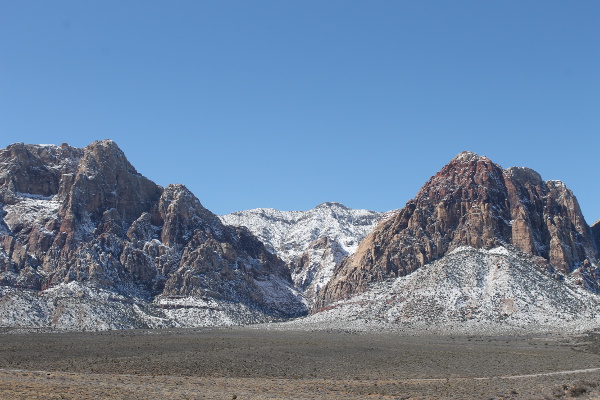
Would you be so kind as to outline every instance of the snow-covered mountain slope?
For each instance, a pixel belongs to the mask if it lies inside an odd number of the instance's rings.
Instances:
[[[269,250],[277,254],[285,261],[289,262],[301,255],[311,242],[326,236],[339,243],[344,251],[351,254],[355,251],[359,243],[374,227],[384,214],[375,211],[350,209],[339,203],[331,202],[325,202],[308,211],[282,211],[266,208],[261,208],[231,213],[220,217],[223,222],[229,225],[245,226],[263,242]]]
[[[552,276],[541,269],[536,257],[502,247],[486,250],[463,246],[452,251],[444,257],[421,268],[406,276],[370,285],[368,290],[349,299],[337,301],[321,311],[309,317],[291,322],[292,326],[327,327],[349,327],[371,329],[375,326],[385,326],[400,330],[425,330],[441,332],[494,332],[524,329],[552,330],[569,329],[587,329],[600,326],[600,297],[560,274]]]
[[[188,296],[169,297],[160,295],[151,302],[131,294],[125,295],[98,286],[72,281],[41,291],[0,286],[0,326],[29,330],[34,329],[44,329],[89,331],[146,328],[202,327],[231,326],[270,322],[274,319],[259,310],[242,303],[222,300],[208,297]]]
[[[295,285],[303,290],[307,299],[311,303],[318,292],[329,280],[335,267],[346,255],[354,253],[360,242],[381,220],[391,214],[365,210],[355,210],[334,202],[327,202],[307,211],[279,211],[274,209],[262,208],[236,212],[219,217],[225,224],[246,227],[263,242],[268,250],[276,254],[289,265]]]

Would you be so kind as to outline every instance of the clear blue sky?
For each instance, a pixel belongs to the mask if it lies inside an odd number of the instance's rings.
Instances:
[[[576,193],[589,224],[600,218],[598,150],[600,142],[600,1],[283,1],[12,1],[0,0],[0,148],[14,142],[70,144],[81,148],[96,139],[115,139],[137,170],[159,184],[184,183],[216,214],[258,207],[306,211],[324,201],[338,201],[354,208],[386,210],[402,207],[428,179],[461,150],[472,150],[504,166],[527,166],[539,171],[544,179],[561,179]]]

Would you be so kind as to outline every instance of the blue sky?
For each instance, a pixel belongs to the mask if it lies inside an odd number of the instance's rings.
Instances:
[[[258,207],[306,211],[324,201],[339,201],[350,207],[382,211],[402,207],[430,177],[459,152],[467,149],[485,155],[504,167],[527,166],[538,171],[544,179],[562,179],[578,198],[589,224],[600,218],[598,155],[600,140],[600,1],[199,1],[0,1],[0,148],[14,142],[69,144],[82,147],[97,139],[115,139],[137,170],[159,184],[182,183],[192,190],[205,206],[217,214]]]

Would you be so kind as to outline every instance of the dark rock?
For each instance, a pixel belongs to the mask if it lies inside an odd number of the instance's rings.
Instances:
[[[74,173],[77,165],[83,154],[83,150],[66,145],[56,146],[27,145],[22,143],[15,143],[0,151],[0,161],[2,165],[0,169],[0,202],[7,204],[13,204],[17,193],[22,193],[47,197],[55,195],[59,192],[62,175]]]
[[[594,238],[596,245],[597,250],[600,252],[600,219],[593,224],[591,228],[592,234]]]
[[[138,173],[115,143],[109,140],[93,142],[84,149],[84,154],[78,165],[74,178],[64,182],[60,192],[65,196],[59,213],[63,221],[61,231],[80,233],[85,237],[94,229],[101,220],[105,212],[114,209],[118,212],[112,214],[118,220],[112,220],[113,224],[120,225],[122,229],[130,224],[145,212],[150,212],[157,204],[162,192],[160,187]]]

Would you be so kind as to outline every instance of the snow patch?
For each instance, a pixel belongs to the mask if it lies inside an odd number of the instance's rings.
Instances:
[[[3,209],[6,213],[4,217],[4,221],[11,231],[20,226],[25,227],[32,227],[36,222],[42,226],[49,219],[58,217],[58,211],[60,207],[60,201],[54,200],[54,196],[46,197],[35,195],[26,195],[20,194],[21,200],[15,204],[11,205],[4,205]]]
[[[488,251],[489,255],[490,254],[507,255],[506,256],[513,254],[508,249],[502,246],[499,246],[495,248]]]

